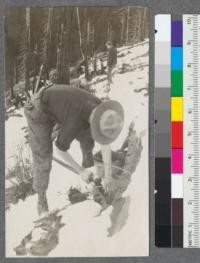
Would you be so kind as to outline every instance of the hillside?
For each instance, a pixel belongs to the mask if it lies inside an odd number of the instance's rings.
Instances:
[[[149,193],[148,180],[148,85],[148,40],[133,47],[129,46],[124,46],[118,49],[118,63],[115,73],[109,97],[117,100],[123,105],[125,112],[125,122],[123,130],[119,137],[112,145],[112,149],[116,150],[120,148],[127,134],[131,122],[134,121],[136,131],[142,142],[142,150],[140,160],[134,173],[133,173],[131,182],[123,195],[123,199],[118,202],[115,207],[110,206],[99,215],[100,205],[92,200],[87,200],[76,204],[70,205],[60,212],[62,226],[59,230],[57,244],[47,256],[54,257],[84,257],[107,256],[141,256],[148,255],[149,243],[149,235],[148,228],[149,216],[148,212],[149,206],[148,199]],[[30,231],[33,227],[33,222],[37,219],[36,202],[37,200],[36,195],[31,195],[24,200],[10,206],[6,213],[6,255],[15,258],[16,254],[13,248],[19,245],[21,241]],[[87,189],[88,186],[83,183],[77,175],[53,161],[52,171],[50,177],[50,184],[47,192],[50,210],[59,209],[68,204],[67,197],[67,192],[71,186],[78,186],[83,189]],[[29,146],[25,143],[24,134],[26,123],[22,108],[14,113],[22,116],[12,116],[5,122],[6,140],[6,164],[7,168],[12,166],[15,160],[13,156],[22,148],[24,158],[30,158]],[[92,87],[95,90],[98,97],[103,97],[106,84],[105,75],[95,77]],[[77,142],[73,142],[70,151],[76,160],[81,164],[81,153]],[[98,145],[95,145],[95,152],[99,150]],[[8,179],[6,181],[7,186],[11,183]],[[38,232],[37,235],[42,234]]]

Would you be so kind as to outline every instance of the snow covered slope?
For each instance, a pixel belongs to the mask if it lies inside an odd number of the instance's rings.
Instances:
[[[119,209],[118,213],[113,214],[113,207],[108,207],[99,217],[98,214],[100,209],[100,205],[91,200],[86,201],[72,205],[60,213],[65,226],[60,229],[59,236],[59,242],[55,249],[50,252],[49,257],[76,257],[121,256],[147,256],[149,248],[149,216],[148,212],[149,204],[148,199],[149,193],[148,180],[148,95],[148,41],[134,47],[123,47],[119,49],[118,65],[113,80],[113,84],[111,88],[110,97],[117,100],[123,105],[125,112],[125,124],[122,132],[117,140],[113,143],[112,149],[119,149],[127,134],[128,128],[131,121],[135,121],[135,128],[138,134],[142,133],[142,144],[143,148],[141,158],[135,172],[132,176],[132,180],[128,188],[124,194],[124,199],[121,205],[119,202]],[[17,246],[25,235],[30,231],[33,226],[33,221],[37,218],[36,207],[37,200],[35,195],[27,198],[24,202],[20,200],[17,205],[11,205],[11,209],[6,212],[6,255],[10,257],[16,257],[13,247]],[[50,210],[60,208],[66,204],[66,194],[68,189],[73,185],[79,185],[83,188],[87,187],[78,176],[62,167],[58,164],[53,162],[48,193],[48,197]],[[7,159],[11,153],[13,132],[7,131],[14,127],[23,136],[19,126],[12,126],[17,121],[11,116],[6,123],[6,143],[7,155]],[[81,163],[81,153],[77,142],[73,142],[70,151],[75,158]],[[103,81],[93,85],[99,97],[104,96],[103,90],[107,81]],[[132,71],[120,73],[124,63],[132,66]],[[23,117],[20,125],[24,125],[24,118]],[[100,148],[96,145],[95,152]],[[111,229],[112,235],[109,235]]]

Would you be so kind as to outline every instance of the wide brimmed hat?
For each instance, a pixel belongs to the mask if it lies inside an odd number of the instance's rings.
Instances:
[[[104,145],[109,144],[116,140],[119,135],[120,134],[123,127],[124,121],[124,112],[123,108],[119,102],[113,100],[109,100],[103,102],[96,107],[93,112],[90,119],[91,133],[94,140],[100,144]]]

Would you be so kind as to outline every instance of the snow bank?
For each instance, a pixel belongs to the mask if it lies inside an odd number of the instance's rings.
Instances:
[[[119,137],[112,145],[113,150],[118,149],[126,137],[130,122],[134,119],[136,132],[143,134],[142,141],[143,150],[140,161],[135,172],[132,177],[132,181],[124,194],[123,206],[115,218],[113,224],[113,207],[109,207],[99,216],[100,205],[91,200],[89,200],[72,205],[60,213],[62,216],[62,222],[66,225],[60,229],[59,238],[59,243],[55,249],[48,255],[51,257],[76,257],[121,256],[148,256],[149,240],[148,224],[149,220],[148,209],[149,205],[148,200],[148,98],[145,93],[148,86],[148,66],[145,67],[138,67],[133,71],[122,74],[115,73],[113,80],[113,84],[111,88],[110,97],[119,101],[124,106],[125,114],[125,125]],[[28,197],[24,202],[20,201],[17,205],[12,205],[6,214],[6,255],[10,257],[16,257],[13,247],[18,246],[22,239],[30,230],[37,216],[36,211],[36,196]],[[50,210],[63,207],[67,203],[66,196],[67,190],[73,185],[80,185],[81,189],[86,189],[87,185],[82,182],[78,176],[62,167],[54,161],[50,177],[50,183],[47,195],[48,195]],[[142,44],[132,48],[121,48],[120,53],[125,52],[124,56],[118,58],[118,68],[123,63],[134,65],[144,64],[148,65],[148,41]],[[6,159],[11,153],[10,146],[20,142],[23,133],[19,131],[24,124],[25,120],[21,118],[19,123],[14,122],[14,118],[10,118],[6,123]],[[70,152],[81,164],[81,153],[77,142],[73,142]],[[95,84],[93,88],[97,90],[98,96],[106,95],[103,92],[106,82],[105,81]],[[113,235],[109,235],[109,229],[112,229]],[[13,133],[14,128],[16,137],[12,139]],[[95,151],[99,151],[99,146],[96,145]]]

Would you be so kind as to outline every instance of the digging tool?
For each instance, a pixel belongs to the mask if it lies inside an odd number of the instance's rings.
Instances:
[[[57,163],[71,171],[75,173],[76,174],[78,174],[76,170],[72,167],[63,161],[53,156],[53,160]]]
[[[89,183],[93,184],[92,185],[92,189],[91,194],[93,194],[94,198],[94,200],[98,202],[102,207],[102,211],[103,210],[108,207],[108,203],[105,196],[103,194],[104,190],[102,190],[102,186],[101,186],[94,180],[93,175],[93,173],[89,179]],[[53,157],[53,160],[57,163],[71,171],[75,173],[76,174],[78,174],[73,167],[72,167],[63,161],[55,157]]]
[[[40,67],[39,75],[37,79],[36,85],[34,90],[33,93],[36,93],[38,90],[41,77],[43,72],[44,67],[43,63]]]
[[[71,166],[63,161],[55,157],[53,157],[53,160],[57,163],[71,171],[75,173],[76,174],[78,174],[76,170]],[[93,174],[91,174],[91,176],[89,178],[89,182],[92,182],[93,180]]]

